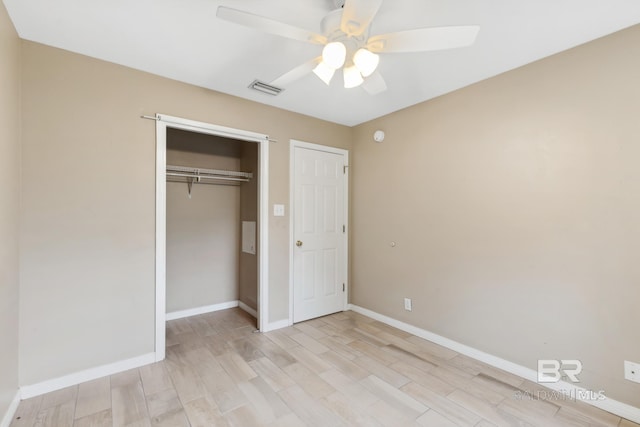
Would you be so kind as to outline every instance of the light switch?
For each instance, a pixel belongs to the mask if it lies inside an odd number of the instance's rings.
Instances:
[[[285,216],[285,206],[282,204],[274,204],[273,207],[273,215],[277,217],[281,217]]]

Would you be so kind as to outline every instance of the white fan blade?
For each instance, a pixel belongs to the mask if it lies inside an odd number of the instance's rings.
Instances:
[[[382,76],[377,70],[375,72],[365,79],[362,86],[365,91],[371,95],[376,95],[387,90],[387,86],[385,81]]]
[[[272,81],[270,85],[281,88],[286,88],[292,83],[312,72],[315,67],[322,59],[322,57],[317,57],[298,66]]]
[[[341,30],[349,36],[358,36],[362,34],[366,31],[376,14],[383,0],[346,0],[344,5],[341,23]]]
[[[367,43],[367,47],[370,51],[378,53],[384,52],[389,53],[419,52],[455,48],[468,46],[474,43],[479,30],[479,26],[452,26],[448,27],[425,28],[380,35],[371,37]]]
[[[220,6],[217,10],[217,17],[224,20],[272,34],[291,39],[318,44],[326,44],[327,40],[324,36],[320,35],[308,30],[303,29],[284,23],[236,9]]]

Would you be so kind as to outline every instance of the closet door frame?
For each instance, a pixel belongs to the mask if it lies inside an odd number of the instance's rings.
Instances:
[[[165,359],[166,307],[166,144],[167,128],[173,128],[218,136],[243,141],[258,143],[259,172],[258,201],[259,246],[258,261],[258,329],[263,332],[268,329],[268,218],[269,137],[267,135],[161,114],[156,114],[156,211],[155,220],[156,246],[155,253],[156,257],[155,286],[156,293],[155,304],[155,358],[157,362]]]

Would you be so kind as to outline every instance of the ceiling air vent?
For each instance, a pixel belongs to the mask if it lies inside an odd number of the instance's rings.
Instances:
[[[248,87],[251,89],[270,95],[275,96],[279,95],[284,89],[274,86],[265,83],[258,80],[254,80]]]

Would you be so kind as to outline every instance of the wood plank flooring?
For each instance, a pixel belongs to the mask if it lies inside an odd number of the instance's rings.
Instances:
[[[208,426],[278,427],[301,426],[421,426],[434,427],[545,426],[640,427],[636,424],[582,403],[526,398],[544,389],[540,386],[353,312],[338,313],[265,334],[255,333],[255,320],[238,308],[167,322],[167,359],[162,362],[81,384],[21,402],[11,427],[41,427]]]

